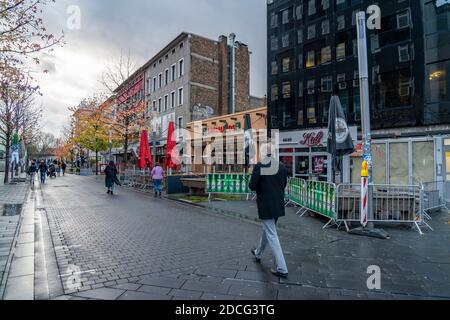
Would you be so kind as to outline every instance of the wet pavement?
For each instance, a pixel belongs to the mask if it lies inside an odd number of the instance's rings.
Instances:
[[[155,199],[151,196],[120,188],[114,197],[107,195],[102,178],[69,176],[50,181],[37,196],[37,205],[44,229],[42,240],[45,253],[50,262],[52,252],[62,291],[58,297],[57,285],[45,286],[45,281],[35,282],[37,292],[46,287],[49,296],[62,300],[82,299],[131,300],[262,299],[302,300],[309,299],[450,299],[450,257],[448,248],[450,243],[450,215],[443,212],[435,214],[431,224],[436,230],[421,236],[415,231],[403,229],[388,229],[392,239],[384,240],[357,237],[335,229],[321,230],[325,221],[315,217],[297,217],[295,208],[289,208],[287,217],[280,221],[280,237],[290,272],[289,279],[283,280],[271,275],[269,271],[274,263],[269,249],[260,264],[256,264],[249,250],[259,241],[260,227],[254,220],[257,205],[253,202],[214,202],[215,210],[202,208],[164,199]],[[370,266],[380,268],[380,289],[369,290],[368,285]],[[46,278],[55,283],[55,275]],[[54,250],[49,251],[49,242]]]

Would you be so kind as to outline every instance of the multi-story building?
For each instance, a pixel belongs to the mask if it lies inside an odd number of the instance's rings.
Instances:
[[[334,91],[338,94],[352,130],[354,139],[358,141],[357,130],[361,122],[359,78],[358,71],[358,51],[356,37],[356,13],[367,9],[370,5],[377,4],[381,7],[381,30],[368,30],[370,105],[374,144],[374,180],[378,183],[409,184],[416,180],[450,180],[450,5],[448,1],[410,0],[381,1],[357,0],[268,0],[267,10],[268,50],[268,124],[270,128],[281,129],[282,159],[289,167],[292,175],[307,178],[330,179],[331,173],[326,147],[329,100]],[[359,181],[360,157],[356,154],[344,159],[343,181]]]
[[[216,41],[189,33],[181,33],[141,68],[145,73],[145,90],[146,114],[148,123],[156,137],[158,161],[164,156],[168,125],[171,121],[175,123],[175,128],[185,128],[189,122],[241,111],[248,109],[250,105],[249,82],[249,59],[250,53],[246,45],[236,41],[233,34],[229,38],[222,36]],[[151,141],[156,140],[152,137]]]
[[[137,148],[139,143],[140,131],[145,122],[145,72],[143,68],[140,68],[115,90],[114,116],[118,125],[118,129],[123,138],[124,142],[124,146],[113,151],[116,159],[119,163],[125,162],[126,163],[131,159],[137,157]]]

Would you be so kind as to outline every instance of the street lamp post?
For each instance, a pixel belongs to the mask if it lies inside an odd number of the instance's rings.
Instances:
[[[352,230],[352,233],[367,236],[381,238],[388,238],[389,236],[385,231],[374,228],[373,199],[372,161],[371,139],[371,129],[370,108],[369,91],[368,68],[367,38],[366,17],[366,13],[362,11],[357,13],[356,19],[357,21],[358,57],[359,67],[360,95],[362,127],[363,145],[363,160],[368,164],[368,201],[367,205],[368,215],[368,221],[367,228],[363,227],[358,229]],[[361,206],[361,215],[363,210]]]

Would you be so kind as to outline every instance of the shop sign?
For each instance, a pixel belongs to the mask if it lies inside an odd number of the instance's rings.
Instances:
[[[301,131],[285,132],[280,132],[280,145],[294,145],[299,148],[322,147],[327,146],[328,129],[318,129],[314,130]],[[349,132],[353,140],[356,141],[357,137],[357,127],[350,127]]]

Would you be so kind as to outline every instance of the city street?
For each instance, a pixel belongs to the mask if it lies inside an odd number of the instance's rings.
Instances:
[[[282,220],[280,235],[290,272],[289,278],[285,281],[271,275],[269,270],[274,265],[269,249],[260,265],[255,262],[249,251],[259,240],[260,228],[255,222],[222,215],[216,211],[199,208],[166,199],[157,199],[145,194],[120,188],[114,198],[106,194],[102,178],[70,176],[49,181],[47,185],[35,191],[35,230],[34,285],[35,299],[138,299],[151,300],[176,299],[271,299],[450,299],[450,258],[446,252],[450,242],[448,232],[450,216],[445,213],[438,214],[432,223],[437,231],[421,236],[413,230],[390,230],[392,240],[381,240],[355,237],[333,229],[321,230],[322,222],[316,218],[295,216],[295,208],[288,209],[288,216]],[[367,268],[372,265],[381,267],[381,289],[370,291],[367,286]],[[21,286],[6,288],[5,298],[16,295]],[[245,214],[252,210],[255,204],[249,201]],[[236,204],[232,211],[242,210]],[[234,206],[231,202],[221,206]]]

